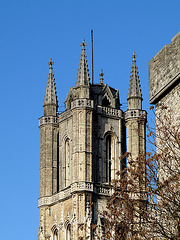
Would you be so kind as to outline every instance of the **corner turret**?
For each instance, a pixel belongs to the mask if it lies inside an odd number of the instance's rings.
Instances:
[[[134,160],[140,155],[138,154],[145,154],[146,150],[146,130],[147,114],[145,110],[142,110],[142,99],[143,101],[141,90],[139,78],[136,63],[136,58],[135,51],[133,51],[132,59],[131,75],[129,87],[128,98],[128,108],[126,112],[125,113],[125,119],[127,131],[127,152],[129,152]]]

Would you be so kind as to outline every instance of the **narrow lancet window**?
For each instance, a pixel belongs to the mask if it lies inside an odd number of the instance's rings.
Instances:
[[[70,141],[68,138],[65,143],[65,186],[68,186],[70,183]]]
[[[56,228],[53,235],[53,240],[58,240],[58,230]]]
[[[107,98],[106,96],[105,98],[103,98],[102,102],[102,106],[107,107],[109,107],[111,103],[110,102]]]
[[[71,227],[70,223],[67,227],[66,234],[66,240],[71,240]]]
[[[60,188],[59,184],[60,186],[59,177],[59,173],[60,175],[59,170],[59,131],[57,134],[57,192],[58,192]]]
[[[111,149],[112,140],[111,137],[112,139],[111,135],[108,135],[106,138],[106,182],[111,182],[111,163],[112,159],[110,158],[112,158]]]

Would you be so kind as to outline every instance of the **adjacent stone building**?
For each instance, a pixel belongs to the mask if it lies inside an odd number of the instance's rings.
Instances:
[[[44,103],[44,115],[39,119],[40,137],[40,194],[39,203],[40,215],[39,240],[63,240],[92,239],[93,233],[91,228],[92,224],[96,224],[103,228],[103,219],[99,216],[98,211],[105,209],[107,201],[111,193],[111,182],[117,178],[116,171],[122,171],[126,163],[120,160],[120,156],[127,151],[132,153],[132,157],[136,158],[139,153],[145,153],[145,137],[146,111],[142,110],[142,97],[136,62],[136,57],[133,51],[133,57],[131,74],[128,97],[128,111],[122,112],[118,89],[114,89],[104,82],[102,69],[99,83],[95,84],[90,83],[89,73],[85,51],[86,44],[83,40],[77,79],[76,86],[69,89],[65,103],[65,111],[59,114],[57,96],[51,58],[49,64],[49,71]]]
[[[156,219],[157,223],[154,228],[155,236],[159,239],[177,239],[179,235],[179,228],[177,218],[179,211],[178,199],[180,190],[179,181],[179,176],[180,170],[179,159],[180,153],[178,141],[180,122],[180,31],[171,41],[171,43],[164,46],[149,62],[149,100],[151,104],[155,104],[156,110],[156,143],[157,151],[160,155],[157,161],[157,168],[158,184],[162,186],[157,192],[157,202],[159,206],[156,213]]]
[[[180,106],[180,32],[171,40],[171,44],[166,45],[150,60],[149,65],[149,100],[151,104],[155,104],[157,113],[159,112],[161,105],[165,105],[173,110],[173,113],[176,119],[180,120],[180,116],[179,112]]]
[[[180,124],[180,32],[171,40],[171,44],[166,45],[150,60],[149,65],[149,100],[151,104],[155,104],[156,110],[156,128],[157,126],[156,136],[157,152],[162,152],[162,144],[165,149],[165,142],[163,142],[163,134],[165,134],[165,131],[160,130],[163,125],[164,124],[168,125],[172,132],[173,131],[173,125],[175,125],[177,129]],[[167,176],[167,172],[165,175],[165,171],[166,167],[161,163],[161,167],[158,168],[159,179],[164,180]],[[170,167],[174,166],[174,169],[177,169],[177,163],[173,162]],[[168,116],[168,121],[166,121],[166,116]],[[163,109],[164,106],[167,110]],[[169,122],[170,118],[172,122]],[[168,150],[170,147],[168,144]],[[170,111],[170,113],[167,112]]]

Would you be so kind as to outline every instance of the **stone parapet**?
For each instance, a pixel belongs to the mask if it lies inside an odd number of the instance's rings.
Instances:
[[[167,90],[174,84],[179,82],[180,80],[180,32],[171,40],[171,44],[166,45],[150,60],[149,65],[149,100],[151,104],[156,104],[164,95]]]
[[[50,196],[39,198],[39,203],[38,207],[53,205],[58,202],[61,201],[65,200],[66,198],[70,198],[72,195],[73,194],[77,192],[93,192],[99,195],[108,196],[112,195],[111,194],[111,188],[108,186],[94,186],[94,184],[89,182],[77,182],[72,184],[67,188],[66,188],[59,192],[51,196]]]
[[[146,119],[147,115],[147,112],[144,110],[129,110],[125,112],[125,120],[131,119],[134,118],[139,118]]]
[[[96,193],[101,195],[110,196],[111,194],[111,188],[107,187],[97,187],[96,185],[95,191]]]
[[[44,117],[39,118],[39,127],[43,126],[41,125],[53,124],[57,124],[58,122],[58,117],[52,116],[47,116],[49,117],[42,116]]]
[[[60,122],[66,119],[71,117],[72,116],[72,112],[73,111],[67,110],[63,112],[59,115],[59,122]]]
[[[71,109],[85,107],[90,108],[94,108],[94,104],[93,100],[86,99],[82,98],[84,99],[79,99],[75,100],[72,102],[71,103]]]
[[[121,118],[123,113],[122,114],[122,110],[108,107],[97,106],[97,113],[98,113],[109,116],[114,117],[116,117]]]

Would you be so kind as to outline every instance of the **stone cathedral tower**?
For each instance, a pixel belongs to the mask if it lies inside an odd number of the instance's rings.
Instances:
[[[51,58],[49,64],[49,71],[44,103],[44,115],[39,119],[40,137],[40,196],[39,203],[40,215],[39,240],[74,240],[92,238],[93,233],[91,229],[91,224],[103,225],[103,222],[97,212],[104,209],[108,198],[111,194],[111,187],[110,182],[117,177],[116,172],[122,169],[124,164],[119,160],[122,153],[126,152],[126,147],[135,157],[141,152],[145,152],[145,129],[146,115],[142,115],[142,97],[134,52],[129,90],[128,101],[128,109],[125,113],[120,109],[119,91],[111,87],[103,82],[103,73],[101,69],[99,84],[91,84],[90,81],[85,51],[86,44],[83,40],[77,79],[76,86],[69,89],[65,103],[65,111],[59,114],[57,113],[58,105],[55,85],[55,81],[52,67],[53,63]],[[137,124],[137,118],[141,118],[141,122]],[[126,145],[126,127],[127,129],[127,148]],[[140,133],[138,136],[137,129]]]

